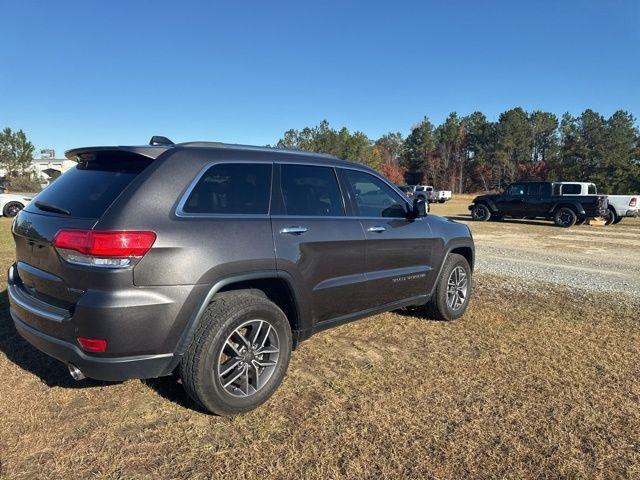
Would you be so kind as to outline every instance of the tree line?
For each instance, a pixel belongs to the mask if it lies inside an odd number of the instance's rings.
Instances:
[[[33,173],[34,146],[27,138],[26,134],[21,130],[14,131],[10,128],[4,128],[0,133],[0,170],[2,174],[0,180],[1,187],[9,188],[13,191],[33,192],[41,189],[40,185]]]
[[[379,171],[398,184],[428,184],[457,193],[500,190],[513,181],[530,180],[589,181],[597,184],[599,191],[612,194],[633,193],[640,191],[640,132],[632,115],[624,110],[617,111],[608,118],[588,108],[577,117],[566,112],[560,119],[553,113],[540,111],[528,112],[517,106],[500,114],[497,121],[491,121],[480,111],[463,117],[453,112],[439,125],[433,125],[426,116],[413,127],[405,138],[400,132],[390,132],[375,140],[358,131],[352,133],[347,128],[333,129],[325,119],[317,126],[288,130],[277,143],[277,147],[298,149],[331,154],[341,158],[365,164]]]

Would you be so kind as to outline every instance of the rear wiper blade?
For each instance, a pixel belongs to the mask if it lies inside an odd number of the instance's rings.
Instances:
[[[39,201],[35,201],[35,206],[41,210],[55,213],[59,213],[65,215],[70,215],[70,211],[69,211],[65,209],[54,205]]]

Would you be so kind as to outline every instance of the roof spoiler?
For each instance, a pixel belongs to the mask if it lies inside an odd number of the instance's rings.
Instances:
[[[65,152],[66,158],[73,161],[84,162],[94,161],[100,158],[113,156],[115,157],[119,154],[124,154],[129,156],[133,155],[137,155],[151,159],[155,159],[172,147],[167,145],[151,145],[149,146],[105,146],[83,147],[69,150]]]

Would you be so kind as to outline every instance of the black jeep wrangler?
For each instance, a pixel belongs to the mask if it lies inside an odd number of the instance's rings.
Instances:
[[[558,182],[519,182],[510,185],[502,194],[494,194],[482,195],[475,198],[469,208],[472,218],[477,221],[499,220],[505,217],[533,219],[537,218],[552,219],[558,226],[567,228],[577,224],[582,224],[588,219],[606,215],[608,203],[606,195],[592,195],[562,196],[562,184]]]

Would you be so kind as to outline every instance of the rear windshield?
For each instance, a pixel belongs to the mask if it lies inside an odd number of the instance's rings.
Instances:
[[[31,201],[26,208],[29,212],[50,214],[51,210],[47,211],[37,207],[38,202],[69,212],[70,216],[80,218],[100,218],[118,196],[151,161],[145,158],[137,158],[133,160],[114,160],[98,162],[81,163],[66,172],[48,186]]]

